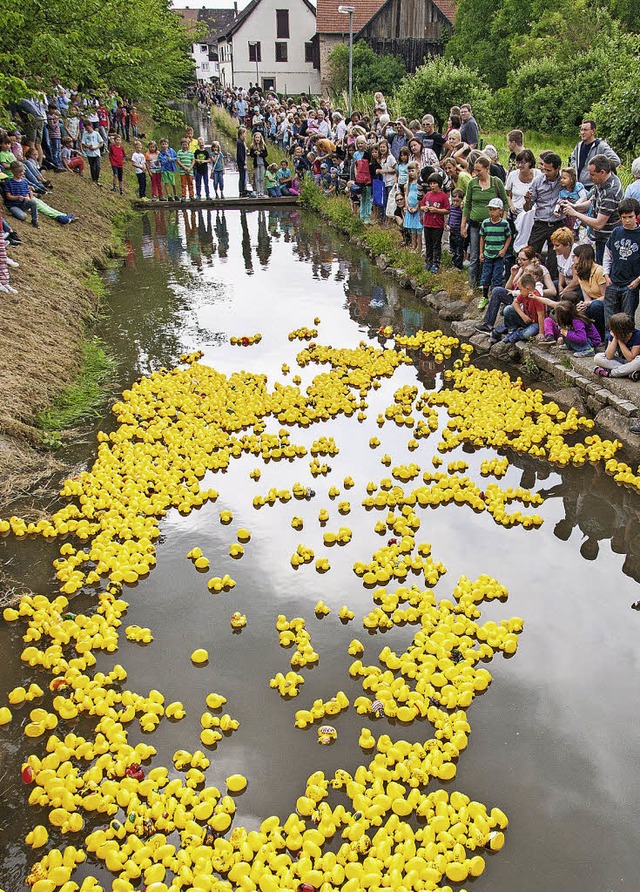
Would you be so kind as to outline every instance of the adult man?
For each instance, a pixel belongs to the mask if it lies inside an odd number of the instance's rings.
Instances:
[[[602,264],[606,243],[613,229],[620,224],[618,205],[623,197],[623,191],[619,180],[612,171],[612,162],[603,154],[596,154],[589,163],[589,175],[593,185],[584,201],[572,205],[568,202],[563,202],[562,207],[564,215],[576,218],[590,227],[594,233],[596,263]]]
[[[442,150],[445,140],[443,135],[436,131],[435,126],[435,120],[432,114],[426,114],[422,120],[422,128],[424,135],[422,139],[423,147],[431,148],[439,159],[441,158]]]
[[[604,139],[596,138],[596,123],[592,120],[585,120],[580,127],[581,140],[575,147],[570,157],[570,165],[576,170],[578,179],[587,188],[591,187],[593,183],[589,171],[589,166],[594,156],[598,154],[606,156],[614,165],[613,169],[617,168],[621,162],[620,158]]]
[[[543,248],[550,238],[553,231],[563,225],[562,218],[555,214],[559,193],[562,187],[560,179],[561,157],[551,152],[545,152],[541,168],[543,175],[534,179],[529,190],[525,195],[524,204],[524,210],[529,211],[535,205],[534,221],[528,244],[535,248],[537,253],[542,253]],[[552,278],[557,278],[557,264],[554,250],[549,249],[546,264]]]
[[[330,138],[331,132],[330,124],[328,122],[325,117],[325,113],[323,109],[319,108],[316,113],[316,121],[313,128],[324,138],[326,139]]]
[[[464,104],[460,106],[460,116],[462,121],[462,125],[460,129],[461,136],[461,140],[469,145],[471,149],[477,148],[479,139],[479,132],[477,123],[472,114],[472,110],[470,104]]]
[[[507,135],[506,141],[509,152],[508,167],[508,171],[517,170],[517,163],[516,159],[518,154],[525,149],[523,142],[524,138],[523,130],[515,129],[510,131]]]
[[[248,104],[246,100],[240,94],[235,102],[235,109],[236,115],[240,123],[242,124],[248,111]]]

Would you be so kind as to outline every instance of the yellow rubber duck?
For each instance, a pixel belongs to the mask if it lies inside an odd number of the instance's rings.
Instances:
[[[244,615],[239,612],[234,612],[231,617],[230,621],[231,627],[235,629],[239,629],[243,628],[246,624],[247,620],[246,615]]]

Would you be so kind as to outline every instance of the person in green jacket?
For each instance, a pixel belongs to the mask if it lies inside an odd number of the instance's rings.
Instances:
[[[465,238],[469,235],[469,284],[471,288],[479,286],[481,267],[479,260],[480,248],[480,224],[489,217],[488,203],[494,198],[500,198],[505,209],[509,206],[504,185],[500,179],[490,175],[490,159],[481,154],[476,160],[473,167],[474,175],[467,186],[461,226],[461,235]]]

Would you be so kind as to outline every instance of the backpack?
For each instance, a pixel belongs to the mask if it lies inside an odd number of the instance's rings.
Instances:
[[[365,157],[355,162],[355,182],[359,185],[371,185],[371,178],[369,162]]]

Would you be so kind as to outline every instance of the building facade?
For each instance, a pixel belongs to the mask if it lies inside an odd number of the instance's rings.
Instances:
[[[218,39],[218,58],[220,82],[225,86],[233,85],[248,88],[250,84],[258,83],[263,90],[271,89],[288,95],[304,93],[315,95],[320,94],[320,76],[315,50],[316,12],[309,0],[252,0]]]

